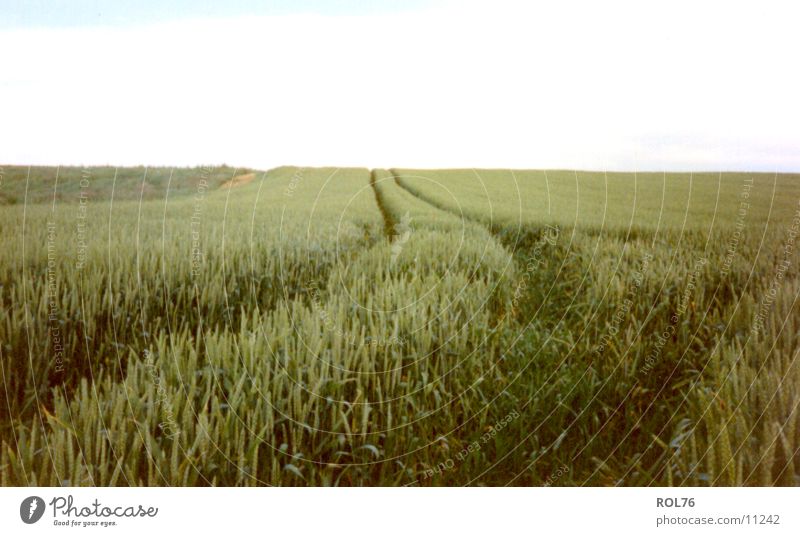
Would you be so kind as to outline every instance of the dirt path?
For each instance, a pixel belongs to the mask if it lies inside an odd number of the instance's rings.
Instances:
[[[253,181],[255,177],[255,173],[249,173],[233,178],[225,182],[220,185],[220,189],[228,189],[234,187],[241,186],[249,183]]]

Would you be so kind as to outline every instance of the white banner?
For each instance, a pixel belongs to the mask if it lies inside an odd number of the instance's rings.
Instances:
[[[697,489],[683,488],[382,488],[371,489],[289,488],[1,488],[2,508],[0,519],[1,534],[107,534],[116,536],[148,533],[167,534],[187,530],[194,534],[217,534],[256,529],[267,534],[383,535],[436,534],[535,534],[583,530],[608,534],[690,533],[695,534],[800,534],[797,509],[800,502],[800,489],[754,488]]]

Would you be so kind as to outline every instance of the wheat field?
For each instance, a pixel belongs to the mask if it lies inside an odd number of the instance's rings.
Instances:
[[[800,231],[800,175],[742,173],[612,173],[553,170],[432,170],[282,167],[267,171],[221,167],[193,168],[0,168],[0,381],[0,484],[7,486],[260,486],[624,485],[789,486],[800,485],[800,327],[797,235]]]

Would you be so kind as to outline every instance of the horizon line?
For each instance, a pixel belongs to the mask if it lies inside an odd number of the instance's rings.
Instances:
[[[230,168],[236,170],[248,170],[266,173],[282,168],[326,169],[330,168],[349,169],[363,169],[371,171],[376,169],[395,170],[447,171],[474,170],[497,171],[542,171],[565,172],[600,173],[659,174],[669,173],[692,174],[721,174],[744,173],[786,175],[800,175],[800,170],[734,169],[658,169],[644,168],[640,169],[620,168],[546,167],[494,167],[474,166],[432,167],[396,166],[334,165],[312,165],[282,164],[265,168],[261,167],[232,165],[224,162],[217,164],[201,163],[184,165],[152,164],[119,165],[107,163],[103,164],[20,164],[4,163],[0,164],[0,172],[5,168],[15,167],[20,168],[103,168],[126,169],[139,168],[152,169],[157,168],[180,169],[193,169],[206,167],[217,168]]]

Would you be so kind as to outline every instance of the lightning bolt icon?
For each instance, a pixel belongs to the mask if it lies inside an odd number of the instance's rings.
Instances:
[[[31,502],[29,514],[29,519],[31,519],[34,512],[35,512],[37,505],[37,501],[34,497]]]

